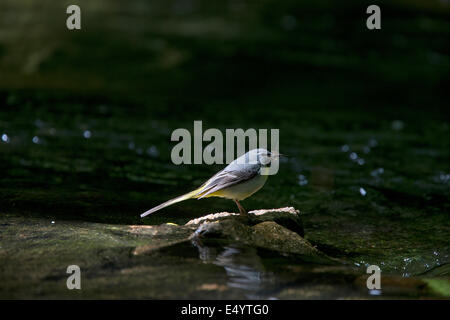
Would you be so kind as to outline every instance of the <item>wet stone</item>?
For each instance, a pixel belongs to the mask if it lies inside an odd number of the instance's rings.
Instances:
[[[191,237],[206,238],[216,238],[242,242],[249,246],[253,246],[271,250],[282,253],[304,255],[314,257],[326,257],[323,253],[318,250],[302,237],[304,234],[303,225],[301,220],[299,211],[291,207],[286,208],[258,210],[250,212],[248,216],[240,216],[235,214],[225,213],[210,215],[190,221],[185,225],[199,225],[195,232]]]
[[[236,213],[223,212],[219,213],[211,214],[191,220],[186,224],[187,226],[196,225],[206,222],[218,221],[218,220],[226,218],[234,217],[244,223],[254,225],[266,221],[272,221],[298,234],[302,237],[304,236],[304,230],[302,221],[300,217],[300,211],[292,207],[283,207],[285,208],[269,209],[264,209],[249,211],[248,216],[241,216]]]

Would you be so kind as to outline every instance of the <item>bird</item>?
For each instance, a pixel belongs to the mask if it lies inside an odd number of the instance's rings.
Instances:
[[[227,166],[209,179],[198,188],[190,192],[167,201],[141,214],[141,218],[173,204],[189,199],[200,199],[212,197],[219,197],[233,200],[237,206],[241,215],[247,216],[247,212],[239,202],[249,197],[262,188],[267,180],[271,162],[282,155],[277,152],[271,152],[263,148],[260,148],[251,150],[233,161]]]

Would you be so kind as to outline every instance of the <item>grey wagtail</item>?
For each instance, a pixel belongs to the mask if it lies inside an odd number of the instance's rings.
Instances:
[[[230,199],[234,201],[238,207],[241,215],[247,215],[246,211],[239,202],[249,197],[259,190],[265,183],[268,177],[268,173],[270,162],[275,158],[279,158],[280,153],[270,152],[265,149],[254,149],[236,159],[221,171],[213,176],[197,189],[193,191],[165,202],[141,214],[142,218],[161,209],[176,203],[189,199],[200,199],[210,197],[220,197]]]

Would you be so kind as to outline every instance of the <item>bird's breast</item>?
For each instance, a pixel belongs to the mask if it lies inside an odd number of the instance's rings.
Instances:
[[[259,190],[264,185],[267,180],[268,176],[266,175],[258,175],[253,178],[235,185],[219,190],[209,195],[209,196],[213,196],[226,198],[230,199],[243,200],[247,198]]]

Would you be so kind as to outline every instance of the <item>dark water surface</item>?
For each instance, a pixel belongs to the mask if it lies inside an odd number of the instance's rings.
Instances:
[[[281,163],[279,174],[270,178],[263,189],[242,203],[248,210],[292,206],[300,210],[305,226],[305,237],[325,253],[348,263],[347,267],[322,265],[232,243],[213,243],[206,245],[183,243],[134,260],[113,260],[107,268],[98,263],[88,275],[98,281],[97,272],[106,272],[118,285],[109,296],[104,289],[108,285],[101,282],[85,297],[217,298],[328,298],[371,297],[370,293],[358,281],[355,272],[364,275],[367,265],[379,265],[384,274],[404,279],[408,289],[372,293],[372,297],[419,297],[428,295],[407,282],[409,278],[438,277],[440,287],[449,295],[448,269],[450,249],[450,161],[448,95],[450,62],[448,44],[450,34],[449,7],[445,4],[411,6],[398,2],[387,6],[383,29],[375,35],[365,30],[365,7],[351,2],[340,9],[325,1],[318,10],[304,3],[293,1],[273,2],[231,1],[209,6],[207,1],[134,2],[128,7],[116,0],[105,6],[102,1],[79,1],[87,8],[81,32],[67,32],[61,8],[44,1],[39,11],[25,1],[4,1],[0,6],[0,24],[9,32],[0,35],[0,211],[3,215],[0,228],[2,279],[8,279],[16,266],[32,258],[15,250],[33,250],[33,238],[24,244],[19,237],[30,226],[61,224],[70,229],[80,223],[112,225],[182,223],[207,213],[236,210],[232,201],[218,199],[192,200],[172,206],[141,221],[138,215],[148,208],[195,188],[223,166],[191,165],[175,166],[170,160],[172,131],[179,127],[193,131],[193,120],[202,120],[204,128],[280,129],[280,151],[288,155]],[[8,282],[0,292],[1,297],[52,297],[51,289],[30,293],[26,288],[29,279],[23,275],[15,286]],[[137,278],[121,278],[115,271],[143,267],[147,283],[136,286]],[[128,254],[123,243],[108,256]],[[70,252],[60,261],[70,261]],[[35,246],[46,246],[39,238]],[[141,294],[130,294],[138,287]],[[190,289],[184,281],[193,281]],[[50,18],[40,23],[42,15]],[[14,28],[8,21],[17,20]]]

